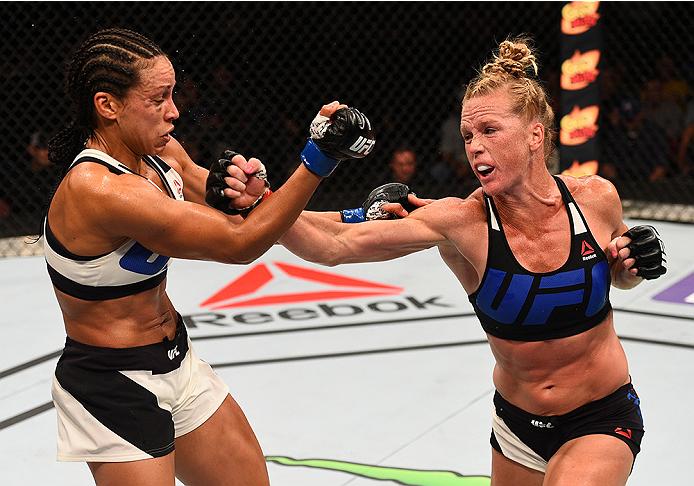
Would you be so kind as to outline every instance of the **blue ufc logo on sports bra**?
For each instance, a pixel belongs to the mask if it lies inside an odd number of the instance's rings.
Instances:
[[[169,257],[158,255],[147,249],[139,243],[136,242],[120,259],[119,264],[123,269],[136,273],[144,275],[154,275],[160,272],[167,264]],[[158,256],[152,260],[154,255]]]
[[[585,299],[585,269],[577,269],[546,276],[536,276],[525,274],[514,274],[490,268],[483,285],[478,291],[476,301],[478,309],[490,318],[502,324],[540,325],[547,324],[549,317],[554,309],[561,306],[573,306],[576,312]],[[603,307],[607,299],[607,293],[609,269],[607,262],[603,260],[592,267],[590,293],[587,305],[582,314],[586,317],[592,317]],[[530,306],[521,322],[517,322],[522,311]],[[508,287],[502,291],[503,286]]]

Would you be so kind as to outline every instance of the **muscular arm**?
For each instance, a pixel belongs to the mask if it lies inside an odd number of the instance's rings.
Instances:
[[[172,200],[144,179],[135,175],[115,175],[98,164],[81,164],[68,175],[52,206],[50,218],[56,227],[56,236],[72,251],[79,254],[91,255],[110,250],[126,237],[134,239],[153,252],[172,257],[218,261],[225,263],[247,263],[257,258],[270,248],[289,228],[298,216],[318,185],[321,179],[301,165],[285,184],[242,222],[231,221],[225,214],[197,202]]]
[[[304,212],[291,229],[281,238],[280,243],[293,253],[306,260],[327,265],[349,263],[383,261],[392,259],[448,242],[441,227],[439,218],[434,217],[446,203],[438,201],[420,209],[406,218],[395,220],[380,220],[354,224],[346,224],[334,220],[331,213],[320,213]]]
[[[622,207],[620,198],[614,186],[608,181],[597,176],[589,176],[588,188],[591,194],[591,199],[600,207],[596,210],[602,214],[605,227],[609,234],[610,240],[605,252],[608,258],[613,286],[622,289],[630,289],[639,284],[643,279],[633,274],[636,270],[632,268],[636,260],[629,258],[629,250],[624,247],[631,240],[621,237],[628,229],[622,218]]]

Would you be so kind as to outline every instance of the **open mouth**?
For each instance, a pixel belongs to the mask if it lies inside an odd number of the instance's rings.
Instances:
[[[163,135],[162,136],[163,140],[168,143],[171,139],[171,135],[173,131],[173,128],[172,128]]]
[[[483,177],[485,177],[489,175],[493,172],[494,168],[485,164],[481,164],[477,166],[477,172]]]

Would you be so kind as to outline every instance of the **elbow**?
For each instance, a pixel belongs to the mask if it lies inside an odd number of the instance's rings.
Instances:
[[[236,245],[231,245],[225,249],[226,257],[230,263],[241,265],[247,265],[253,263],[265,254],[277,241],[281,235],[273,234],[273,231],[267,229],[267,225],[258,224],[255,228],[256,232],[242,231],[246,229],[241,226],[237,228],[239,231],[236,235]]]
[[[217,256],[212,258],[212,260],[225,264],[240,265],[247,265],[253,263],[265,253],[267,249],[259,247],[255,245],[244,245],[244,248],[234,247],[229,247],[225,248]]]
[[[321,261],[317,261],[313,262],[327,267],[333,267],[346,263],[350,263],[344,259],[338,258],[326,258],[324,259],[319,260]]]
[[[248,250],[229,255],[230,259],[227,263],[239,265],[248,265],[254,262],[262,256],[266,251],[259,251],[252,249],[248,249]]]
[[[228,262],[228,263],[236,265],[248,265],[254,262],[259,257],[254,257],[256,258],[244,258],[242,259],[236,258],[232,261]]]
[[[348,261],[343,257],[334,252],[325,252],[320,254],[316,253],[313,253],[309,255],[303,254],[305,255],[298,254],[301,258],[312,263],[313,263],[328,267],[334,267],[341,264],[348,263]]]

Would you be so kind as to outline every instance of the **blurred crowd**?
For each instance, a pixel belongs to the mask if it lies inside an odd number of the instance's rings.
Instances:
[[[615,183],[619,189],[630,182],[651,183],[662,180],[694,180],[694,88],[669,56],[662,55],[648,76],[635,86],[620,64],[606,66],[601,73],[601,108],[599,174]],[[307,128],[270,102],[263,113],[256,113],[243,94],[244,87],[235,85],[232,74],[227,66],[221,64],[209,70],[209,78],[196,80],[181,75],[174,98],[181,113],[174,133],[194,161],[207,168],[226,147],[253,152],[257,148],[244,145],[252,131],[264,126],[264,137],[284,152],[268,154],[266,163],[274,185],[280,185],[297,164],[293,153],[298,153],[305,142]],[[424,197],[466,196],[479,185],[467,161],[464,142],[459,130],[462,90],[450,95],[439,123],[437,140],[402,139],[389,129],[392,120],[385,119],[375,127],[379,143],[389,149],[374,154],[381,159],[370,161],[366,185],[356,197],[361,198],[372,188],[389,181],[403,182]],[[0,220],[20,234],[37,234],[42,219],[45,203],[59,174],[47,157],[48,132],[39,131],[28,135],[23,159],[10,161],[0,168]],[[556,73],[549,71],[543,78],[558,114],[560,93]],[[339,180],[346,172],[329,183],[331,191],[353,192],[351,181]],[[556,148],[550,162],[550,172],[561,173],[559,152]]]
[[[694,88],[670,56],[663,54],[657,61],[648,75],[636,87],[624,86],[625,67],[618,65],[605,68],[601,74],[601,85],[603,116],[602,121],[600,174],[616,183],[632,181],[647,181],[651,183],[669,178],[694,179],[694,145],[691,140],[694,129]]]

